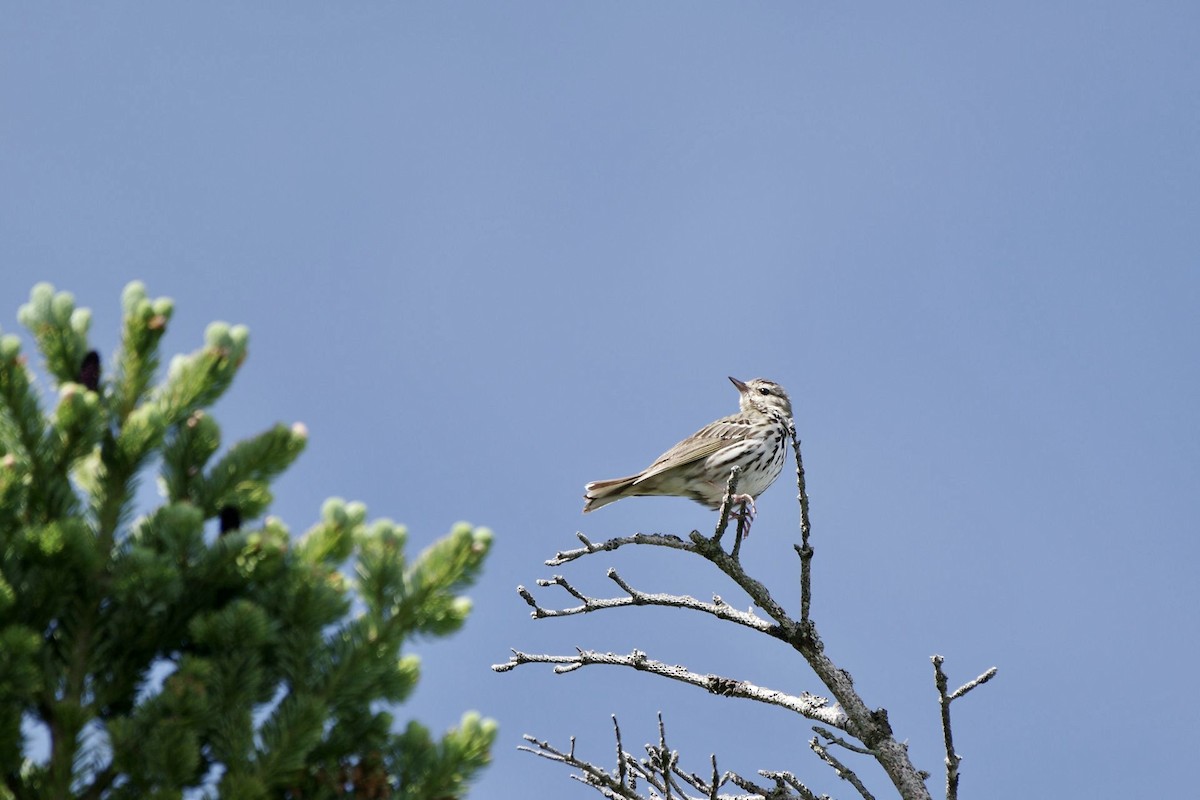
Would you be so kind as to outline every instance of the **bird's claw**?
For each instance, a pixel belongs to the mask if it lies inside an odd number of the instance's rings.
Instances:
[[[754,499],[751,495],[745,494],[735,494],[730,497],[731,506],[740,504],[741,508],[737,511],[731,513],[731,517],[735,518],[744,523],[742,538],[748,537],[751,525],[757,513]]]
[[[730,497],[730,501],[731,505],[735,505],[742,504],[744,512],[748,514],[749,519],[753,519],[757,513],[754,498],[748,494],[735,494]],[[740,511],[735,513],[740,518],[743,512]]]

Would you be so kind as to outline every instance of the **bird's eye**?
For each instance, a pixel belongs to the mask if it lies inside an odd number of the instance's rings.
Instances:
[[[768,387],[760,387],[758,392],[762,395],[769,395],[772,393]]]

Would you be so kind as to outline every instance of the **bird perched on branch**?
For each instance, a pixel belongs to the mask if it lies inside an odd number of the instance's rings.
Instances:
[[[742,504],[748,523],[755,515],[755,499],[773,483],[782,471],[787,449],[786,438],[793,429],[791,403],[783,388],[770,380],[758,378],[745,383],[729,377],[740,394],[740,412],[711,423],[667,451],[643,471],[628,477],[592,482],[586,485],[584,514],[625,497],[659,495],[688,497],[713,509],[720,509],[732,467],[740,465],[739,493],[731,498],[731,504]]]

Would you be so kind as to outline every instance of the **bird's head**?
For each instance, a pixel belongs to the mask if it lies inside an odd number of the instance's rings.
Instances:
[[[757,378],[746,383],[730,376],[731,381],[740,392],[740,407],[743,412],[753,410],[772,416],[781,416],[784,421],[790,421],[792,417],[792,409],[789,397],[782,387],[770,380]]]

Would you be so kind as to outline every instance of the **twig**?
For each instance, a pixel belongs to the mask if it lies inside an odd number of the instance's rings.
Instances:
[[[729,697],[739,697],[786,708],[813,720],[841,730],[846,730],[847,721],[845,713],[836,706],[831,706],[826,698],[806,693],[797,696],[766,688],[747,682],[716,675],[704,675],[693,672],[682,666],[669,664],[649,658],[643,651],[635,650],[628,655],[605,653],[577,648],[577,655],[529,654],[514,649],[508,662],[491,666],[496,673],[510,671],[523,664],[534,663],[554,664],[554,673],[565,674],[586,666],[599,665],[620,666],[658,675],[702,688],[711,693]]]
[[[568,750],[564,751],[526,734],[523,739],[533,746],[523,745],[517,749],[577,768],[583,774],[572,774],[572,778],[595,789],[604,796],[616,800],[641,800],[642,796],[637,793],[636,783],[639,778],[653,789],[651,796],[692,800],[689,789],[696,791],[709,800],[830,800],[826,794],[818,796],[798,781],[792,773],[783,771],[763,771],[758,773],[775,782],[775,787],[762,786],[734,772],[720,773],[715,755],[710,756],[711,778],[707,780],[680,768],[678,753],[670,749],[665,739],[665,724],[659,714],[659,743],[646,746],[647,757],[639,760],[623,749],[619,725],[614,715],[613,720],[617,751],[617,770],[610,772],[577,756],[573,736]],[[730,784],[743,789],[747,794],[720,793],[721,788]]]
[[[737,465],[732,467],[720,508],[717,525],[711,541],[719,543],[727,527],[731,513],[732,499],[736,492],[742,468]],[[741,530],[739,524],[738,535],[739,542],[741,537]],[[734,549],[738,547],[738,541],[734,543]]]
[[[671,800],[673,787],[682,795],[687,794],[673,777],[673,775],[682,775],[678,769],[678,754],[668,748],[665,738],[665,726],[661,710],[657,716],[659,732],[659,744],[657,749],[647,745],[647,750],[651,758],[651,762],[655,765],[662,776],[662,784],[665,795],[665,800]],[[683,776],[686,780],[688,776]]]
[[[582,594],[561,576],[538,580],[538,586],[560,586],[574,597],[582,601],[582,605],[561,609],[551,609],[540,606],[530,592],[523,586],[517,586],[518,593],[534,609],[531,615],[535,618],[549,618],[570,616],[608,609],[643,605],[682,608],[703,612],[724,620],[736,623],[769,635],[778,637],[779,631],[777,626],[750,611],[741,611],[730,606],[718,597],[708,603],[687,595],[642,592],[633,587],[622,578],[614,567],[605,573],[629,596],[614,598],[595,598]]]
[[[748,513],[747,504],[743,502],[741,505],[738,521],[735,540],[730,552],[730,557],[735,561],[740,561],[740,550],[744,539],[748,536],[749,530]]]
[[[935,670],[935,683],[938,691],[946,757],[946,800],[957,800],[958,788],[960,774],[959,767],[962,757],[956,753],[953,742],[950,713],[950,705],[952,701],[963,696],[975,688],[991,680],[997,674],[997,668],[993,667],[953,692],[948,692],[948,679],[942,668],[944,657],[935,654],[931,659]]]
[[[549,566],[556,566],[595,553],[613,551],[628,545],[650,545],[685,551],[698,555],[713,563],[749,595],[753,602],[773,619],[778,627],[768,632],[802,651],[805,646],[818,652],[823,648],[815,630],[803,631],[801,627],[771,595],[764,585],[747,574],[740,563],[722,549],[710,538],[693,531],[688,542],[672,535],[638,533],[631,536],[613,538],[597,544],[580,532],[576,535],[585,546],[575,550],[558,552],[555,557],[544,562]],[[604,607],[630,604],[624,601],[620,603],[608,603]],[[529,602],[528,593],[523,591],[522,596]],[[550,613],[536,616],[555,616]],[[572,613],[582,613],[585,608]],[[536,603],[530,603],[536,609]]]
[[[612,551],[626,545],[635,544],[651,545],[696,552],[695,548],[687,542],[675,535],[638,533],[624,537],[616,537],[595,545],[583,532],[577,532],[576,536],[583,543],[584,547],[566,551],[560,551],[552,558],[543,562],[548,566],[559,566],[587,555],[599,552]]]
[[[852,784],[864,800],[874,800],[873,796],[854,772],[843,764],[823,747],[815,737],[808,743],[814,752],[824,761],[830,765],[838,776]]]
[[[984,673],[956,690],[949,695],[949,700],[956,700],[975,688],[989,681],[996,675],[998,671],[996,667],[992,667]]]
[[[846,749],[860,754],[873,756],[875,754],[868,749],[855,745],[825,729],[819,726],[813,726],[813,730],[830,744],[836,744]]]
[[[746,791],[751,792],[751,797],[757,800],[764,798],[768,800],[831,800],[827,794],[816,795],[788,771],[760,771],[759,774],[775,782],[775,787],[762,786],[740,775],[730,772],[726,772],[722,782],[731,783]]]
[[[641,800],[640,795],[596,765],[578,758],[574,755],[574,740],[572,736],[569,753],[559,750],[548,743],[526,734],[522,738],[536,747],[519,746],[518,750],[525,751],[546,759],[563,763],[583,771],[583,776],[573,775],[572,777],[598,790],[608,798],[625,798],[629,800]]]
[[[811,527],[809,513],[809,499],[807,493],[800,443],[794,424],[789,425],[796,465],[798,496],[801,514],[801,544],[795,547],[801,561],[801,624],[805,627],[809,627],[811,600],[811,566],[814,550],[810,543]]]
[[[612,717],[614,728],[614,733],[617,752],[618,772],[618,778],[622,786],[629,786],[626,762],[624,756],[624,752],[619,724],[615,713]]]
[[[828,794],[817,795],[811,790],[797,779],[792,773],[784,771],[760,771],[759,774],[772,780],[776,781],[777,786],[788,786],[795,790],[799,796],[805,800],[831,800]]]
[[[632,598],[620,598],[608,599],[588,597],[576,589],[562,576],[556,575],[549,579],[538,579],[537,584],[542,587],[557,585],[582,602],[580,606],[564,609],[548,609],[540,606],[525,586],[517,586],[518,593],[533,609],[530,615],[536,619],[573,615],[607,608],[623,606],[633,604]]]

